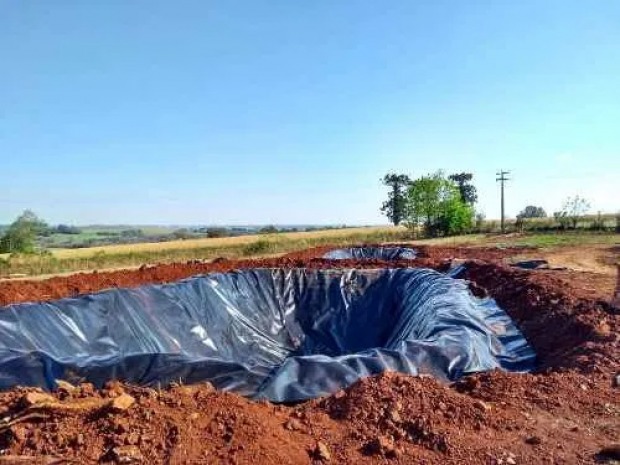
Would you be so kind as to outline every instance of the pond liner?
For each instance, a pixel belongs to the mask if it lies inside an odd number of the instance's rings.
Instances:
[[[300,401],[334,393],[363,377],[389,370],[412,374],[428,374],[444,381],[456,380],[465,374],[495,369],[526,372],[534,368],[535,353],[507,314],[491,299],[478,299],[469,292],[466,282],[429,269],[320,270],[295,269],[254,269],[198,276],[171,284],[151,285],[130,289],[113,289],[90,295],[48,302],[19,304],[0,308],[0,389],[7,389],[19,385],[53,389],[58,378],[74,383],[86,380],[100,387],[107,381],[116,379],[141,385],[164,386],[172,382],[194,383],[208,380],[218,388],[253,398],[282,402]]]
[[[322,258],[332,260],[344,260],[348,259],[363,260],[382,260],[386,261],[403,260],[412,260],[416,258],[417,252],[415,249],[403,247],[393,247],[388,246],[384,247],[351,247],[331,250],[324,254]]]

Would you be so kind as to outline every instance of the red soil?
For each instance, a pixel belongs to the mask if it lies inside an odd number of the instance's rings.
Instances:
[[[473,291],[493,295],[517,323],[539,355],[540,367],[534,375],[496,372],[468,376],[448,387],[426,377],[412,377],[391,373],[363,380],[334,396],[292,406],[253,402],[232,394],[218,392],[206,384],[156,390],[113,384],[100,392],[87,385],[74,389],[66,388],[54,394],[56,401],[39,404],[25,403],[23,388],[0,394],[0,442],[0,451],[18,463],[52,463],[59,458],[77,463],[309,464],[314,463],[536,464],[611,463],[614,443],[620,441],[620,390],[617,377],[620,369],[620,316],[608,303],[610,296],[599,290],[583,290],[596,282],[585,273],[566,271],[523,271],[500,264],[502,258],[519,252],[514,250],[447,248],[424,248],[422,258],[413,262],[338,262],[337,266],[431,266],[444,269],[448,258],[474,258],[463,277],[472,281]],[[39,282],[0,282],[0,303],[63,297],[115,286],[134,286],[151,282],[167,282],[206,272],[258,266],[282,266],[333,267],[335,263],[317,259],[325,249],[316,249],[278,259],[163,265],[133,271],[82,274]],[[118,397],[124,391],[137,400],[133,406],[111,409],[105,399]],[[16,424],[6,424],[6,418],[17,418]]]
[[[215,272],[225,272],[237,269],[261,267],[287,267],[332,268],[336,262],[319,259],[331,247],[322,247],[289,254],[284,257],[258,260],[237,260],[217,259],[211,262],[196,261],[184,263],[161,264],[150,266],[144,266],[139,269],[102,272],[79,273],[67,276],[59,276],[44,280],[10,280],[0,281],[0,306],[21,302],[50,300],[90,293],[109,288],[126,287],[135,287],[145,284],[158,284],[176,281],[200,274]],[[415,262],[417,266],[439,266],[443,260],[448,260],[456,257],[495,260],[518,253],[524,249],[511,249],[483,248],[477,249],[459,248],[434,248],[422,247],[421,258]],[[402,267],[411,266],[412,262],[408,261],[390,262],[372,261],[360,262],[345,260],[337,262],[338,267],[370,268],[383,266]]]

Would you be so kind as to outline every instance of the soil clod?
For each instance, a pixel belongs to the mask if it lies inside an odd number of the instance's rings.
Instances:
[[[313,457],[317,460],[321,461],[326,462],[331,460],[331,454],[330,450],[326,444],[322,441],[318,441],[315,446],[312,452]]]
[[[129,409],[135,402],[135,399],[130,395],[124,393],[117,397],[113,398],[110,404],[110,410],[114,412],[122,412]]]

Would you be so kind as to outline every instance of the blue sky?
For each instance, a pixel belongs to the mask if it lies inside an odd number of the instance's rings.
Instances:
[[[491,218],[500,215],[495,171],[501,167],[513,171],[507,190],[507,213],[514,215],[527,204],[541,205],[552,213],[568,195],[580,194],[590,200],[593,211],[620,211],[620,4],[617,0],[447,1],[278,0],[216,1],[0,1],[0,223],[9,221],[29,207],[51,222],[162,224],[333,223],[364,224],[385,222],[378,209],[386,193],[378,179],[390,169],[418,176],[437,170],[473,172],[480,197],[478,208]]]

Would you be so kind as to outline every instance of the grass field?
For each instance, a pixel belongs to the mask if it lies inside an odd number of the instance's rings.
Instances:
[[[8,256],[0,257],[0,275],[24,275],[31,276],[100,269],[131,267],[152,263],[166,263],[196,259],[212,259],[218,257],[236,258],[241,257],[254,257],[288,252],[326,244],[342,245],[363,242],[376,242],[399,241],[407,239],[411,234],[404,228],[386,227],[370,227],[366,228],[355,228],[335,229],[306,232],[282,233],[267,235],[253,235],[225,238],[182,240],[164,242],[115,245],[78,249],[53,249],[45,254],[21,256]]]
[[[110,269],[139,266],[143,264],[179,262],[195,259],[212,259],[218,257],[236,258],[265,256],[290,252],[320,245],[343,245],[359,243],[377,243],[395,241],[419,244],[451,246],[466,245],[489,246],[502,246],[526,245],[547,248],[566,246],[620,246],[620,235],[611,233],[593,233],[588,231],[514,234],[475,234],[443,238],[412,241],[410,232],[406,228],[394,227],[370,227],[337,229],[307,232],[282,233],[267,235],[252,235],[223,238],[179,240],[164,242],[115,245],[78,249],[53,249],[48,253],[39,255],[0,257],[0,275],[20,275],[33,276],[99,269]]]
[[[312,241],[321,240],[327,238],[336,240],[343,237],[360,235],[389,234],[407,233],[404,228],[371,227],[369,228],[351,228],[305,232],[281,233],[269,235],[252,235],[218,238],[208,238],[179,240],[151,243],[124,244],[76,249],[51,249],[53,256],[60,259],[67,258],[77,258],[92,257],[101,253],[114,255],[134,252],[136,253],[151,252],[155,253],[183,249],[190,250],[208,248],[226,248],[250,244],[260,240],[277,241],[302,241],[307,240]]]

